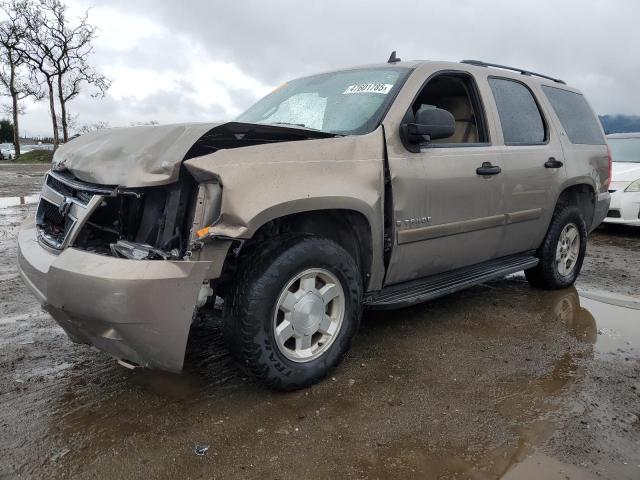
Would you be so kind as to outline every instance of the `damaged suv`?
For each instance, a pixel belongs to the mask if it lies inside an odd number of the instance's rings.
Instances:
[[[194,311],[208,303],[224,304],[224,333],[230,349],[258,378],[273,388],[294,389],[315,383],[340,362],[358,329],[362,308],[400,308],[522,270],[531,283],[544,289],[571,286],[581,269],[588,233],[602,221],[609,207],[610,158],[602,129],[583,96],[559,80],[518,69],[479,62],[401,62],[393,56],[388,63],[315,75],[285,83],[231,123],[167,125],[104,130],[83,135],[58,149],[45,180],[35,217],[27,220],[19,232],[19,267],[26,284],[73,341],[92,344],[125,363],[180,372]]]

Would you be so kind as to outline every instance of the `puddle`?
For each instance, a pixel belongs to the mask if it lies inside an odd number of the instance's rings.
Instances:
[[[555,303],[553,309],[558,319],[564,322],[573,336],[581,341],[593,344],[593,350],[588,353],[586,361],[596,361],[590,365],[598,372],[598,360],[605,360],[602,365],[610,364],[617,365],[613,370],[629,365],[631,374],[628,378],[638,378],[633,374],[634,364],[640,366],[640,299],[596,290],[581,290],[576,303],[569,297]],[[540,440],[531,442],[524,456],[518,459],[511,464],[503,478],[508,480],[523,479],[594,479],[601,476],[592,474],[567,462],[536,452],[536,448],[545,442]],[[598,472],[607,472],[604,476],[608,478],[636,478],[640,469],[640,457],[632,461],[615,461],[606,468],[598,468]],[[614,422],[618,417],[629,416],[638,418],[630,404],[638,404],[631,393],[631,401],[627,403],[616,401],[611,407]],[[612,428],[603,419],[600,412],[589,417],[578,415],[579,423],[588,429],[590,422],[597,423],[603,429]],[[587,404],[592,407],[601,403],[605,404],[612,392],[603,392],[587,397]],[[616,445],[611,439],[611,432],[601,434],[615,450],[628,446],[624,443]],[[595,390],[612,388],[596,382]],[[559,425],[555,425],[546,434],[547,439],[557,429]],[[623,382],[614,378],[610,379],[626,389]],[[528,428],[520,434],[525,438],[532,429]],[[630,387],[633,392],[637,387],[632,381]],[[604,372],[611,373],[611,367],[605,367]],[[595,399],[601,394],[606,400]],[[580,465],[586,465],[582,459]],[[605,454],[605,461],[610,461]]]
[[[580,306],[593,317],[597,325],[597,340],[595,344],[595,351],[600,354],[623,353],[634,353],[636,357],[640,352],[640,299],[597,291],[580,291]]]
[[[578,467],[558,461],[557,459],[541,454],[534,454],[527,458],[522,462],[517,465],[501,478],[507,480],[595,480],[597,477]]]
[[[93,349],[73,346],[63,336],[39,337],[37,345],[21,346],[22,352],[35,356],[20,379],[36,376],[43,381],[19,383],[20,395],[5,397],[5,413],[0,419],[18,431],[24,404],[32,413],[24,444],[0,433],[7,445],[7,454],[25,467],[18,471],[28,477],[87,477],[109,471],[114,477],[144,476],[150,478],[217,476],[221,478],[501,478],[539,478],[542,473],[580,479],[581,470],[572,468],[564,459],[538,455],[535,450],[559,429],[558,416],[572,404],[567,400],[572,391],[585,387],[585,364],[597,364],[600,356],[627,352],[610,358],[625,363],[625,356],[637,356],[640,343],[640,311],[619,300],[615,306],[573,289],[550,292],[531,289],[521,279],[515,278],[479,287],[415,307],[395,311],[365,312],[360,333],[346,361],[328,378],[310,389],[286,394],[269,391],[252,381],[232,362],[222,344],[219,325],[213,319],[193,326],[184,374],[174,375],[145,370],[127,371]],[[30,452],[72,449],[55,463],[41,464]],[[206,456],[196,458],[192,446],[201,442],[212,447]],[[579,429],[579,420],[568,428]]]
[[[583,298],[581,302],[583,307],[593,315],[596,319],[598,327],[598,338],[596,344],[596,351],[601,354],[618,352],[619,353],[632,352],[638,353],[638,347],[640,347],[640,309],[631,308],[608,304],[587,298]]]
[[[40,195],[38,194],[33,194],[33,195],[14,197],[0,197],[0,208],[4,208],[17,206],[24,205],[34,204],[39,201]]]

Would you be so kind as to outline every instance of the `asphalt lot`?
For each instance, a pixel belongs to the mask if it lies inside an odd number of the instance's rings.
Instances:
[[[239,371],[221,344],[219,323],[210,311],[202,312],[192,330],[184,374],[176,375],[143,370],[128,371],[88,346],[72,344],[21,283],[15,264],[17,226],[34,206],[31,195],[38,192],[45,167],[30,165],[0,167],[0,478],[474,478],[640,478],[640,230],[601,227],[591,237],[582,274],[576,288],[553,292],[534,290],[518,275],[412,308],[390,312],[367,312],[352,352],[328,380],[305,391],[284,394],[267,391]],[[200,457],[193,452],[196,445],[209,445],[208,453]]]

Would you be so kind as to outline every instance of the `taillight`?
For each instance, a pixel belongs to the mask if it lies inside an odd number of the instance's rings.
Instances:
[[[605,182],[604,183],[604,188],[608,190],[611,182],[612,176],[612,158],[611,151],[608,145],[607,146],[608,167],[608,176]]]

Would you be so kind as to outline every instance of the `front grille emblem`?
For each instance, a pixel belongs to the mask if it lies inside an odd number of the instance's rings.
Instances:
[[[73,202],[72,198],[68,197],[64,197],[64,199],[62,203],[58,206],[58,210],[59,212],[62,216],[66,216],[68,213],[73,203]]]

